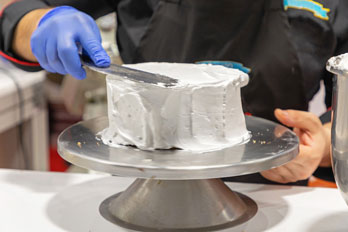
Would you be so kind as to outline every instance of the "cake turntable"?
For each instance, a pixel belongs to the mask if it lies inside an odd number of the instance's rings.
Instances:
[[[102,143],[96,134],[108,126],[108,117],[103,117],[81,122],[66,129],[58,138],[58,152],[66,160],[76,165],[89,169],[117,175],[138,178],[125,191],[111,196],[102,202],[100,206],[100,212],[102,216],[111,222],[130,229],[142,231],[212,231],[232,227],[247,221],[257,213],[257,205],[253,200],[243,194],[234,192],[229,188],[218,178],[248,174],[263,171],[283,164],[294,158],[298,153],[299,142],[297,136],[290,130],[285,127],[270,121],[255,117],[246,116],[247,129],[251,132],[251,138],[243,143],[217,151],[199,152],[193,152],[182,150],[166,150],[144,151],[129,146],[111,147]]]

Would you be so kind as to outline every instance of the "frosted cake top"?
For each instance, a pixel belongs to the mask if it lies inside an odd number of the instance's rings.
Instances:
[[[245,86],[248,82],[249,78],[247,74],[243,72],[236,69],[228,68],[220,65],[202,64],[175,63],[164,63],[151,62],[147,63],[141,63],[137,64],[125,65],[127,67],[144,71],[168,76],[174,78],[178,80],[178,87],[182,86],[193,85],[210,85],[219,83],[227,81],[229,82],[233,81],[237,85],[241,87]]]

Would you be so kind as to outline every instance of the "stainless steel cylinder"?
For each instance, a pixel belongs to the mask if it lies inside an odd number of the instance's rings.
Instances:
[[[332,152],[332,161],[335,178],[337,184],[347,204],[348,204],[348,55],[341,55],[336,57],[332,57],[327,64],[327,70],[335,74],[333,85],[333,101],[332,107],[333,111],[332,116],[332,134],[331,138],[332,144],[331,150]]]

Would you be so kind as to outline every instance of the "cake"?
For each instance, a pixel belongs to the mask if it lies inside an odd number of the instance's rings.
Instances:
[[[143,150],[166,149],[175,148],[194,151],[204,151],[215,150],[241,143],[249,138],[249,134],[246,128],[244,116],[241,105],[240,88],[246,85],[249,79],[247,74],[238,70],[218,65],[201,64],[167,63],[140,63],[126,66],[135,69],[165,75],[177,79],[178,83],[174,86],[170,87],[131,81],[117,76],[107,76],[107,94],[109,127],[101,131],[101,138],[105,144],[112,146],[127,145],[133,145]]]

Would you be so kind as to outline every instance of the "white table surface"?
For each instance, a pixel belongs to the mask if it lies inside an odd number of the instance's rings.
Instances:
[[[129,186],[134,179],[130,178],[116,177],[92,174],[78,174],[56,173],[0,169],[0,232],[25,231],[47,231],[51,232],[60,231],[106,232],[111,231],[130,231],[114,225],[107,221],[99,214],[98,207],[103,200],[113,194],[123,190]],[[259,208],[258,212],[251,220],[240,226],[222,231],[230,231],[257,232],[261,231],[280,232],[320,232],[325,231],[329,232],[348,231],[348,208],[336,189],[300,187],[290,187],[270,185],[254,184],[228,183],[228,186],[250,197],[255,200]]]

